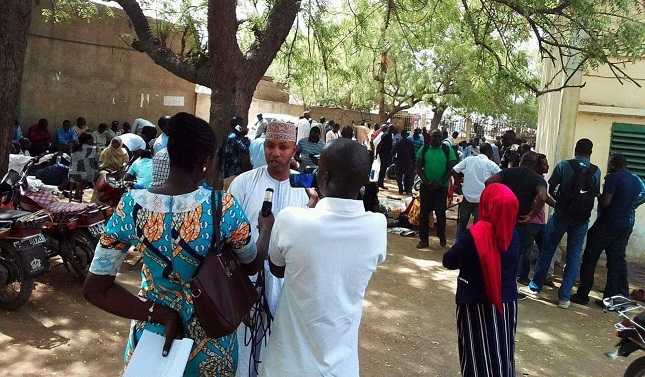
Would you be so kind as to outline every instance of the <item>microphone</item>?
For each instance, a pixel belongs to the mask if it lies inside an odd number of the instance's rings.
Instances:
[[[267,188],[265,192],[264,199],[261,209],[261,215],[264,217],[268,217],[272,212],[272,201],[274,190],[271,188]]]

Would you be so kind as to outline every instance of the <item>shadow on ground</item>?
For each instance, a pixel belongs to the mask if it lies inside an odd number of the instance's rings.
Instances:
[[[14,312],[0,311],[0,375],[23,376],[59,375],[74,376],[117,376],[123,367],[122,355],[128,333],[129,321],[108,314],[87,303],[81,293],[82,281],[71,272],[67,272],[61,264],[54,267],[46,274],[37,279],[35,289],[29,301],[21,308]],[[117,280],[133,292],[137,292],[139,283],[139,271],[129,271],[125,265]],[[128,259],[125,263],[134,263],[133,259]]]
[[[391,375],[402,376],[417,375],[454,376],[459,375],[454,296],[457,272],[444,269],[441,265],[442,254],[448,249],[439,246],[436,238],[430,242],[430,249],[420,250],[415,249],[417,239],[388,234],[388,260],[379,267],[373,277],[367,292],[360,341],[361,365],[362,375],[369,376]],[[643,355],[638,351],[627,359],[610,360],[604,353],[615,349],[614,324],[619,317],[612,313],[606,313],[592,304],[586,307],[573,304],[568,311],[557,307],[557,288],[547,288],[541,300],[527,300],[519,302],[519,314],[516,341],[516,359],[517,375],[536,376],[620,376],[632,360]],[[447,234],[454,234],[454,224],[449,222]],[[448,238],[449,246],[455,241]],[[559,275],[554,281],[559,285]],[[598,298],[602,293],[593,292]],[[597,280],[604,285],[603,279]]]

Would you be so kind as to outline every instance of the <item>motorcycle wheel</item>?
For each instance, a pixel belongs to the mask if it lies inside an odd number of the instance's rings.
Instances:
[[[20,258],[18,253],[13,246],[5,242],[0,242],[0,262],[9,272],[9,282],[4,286],[0,288],[0,308],[8,310],[13,310],[17,309],[26,303],[30,296],[34,288],[34,281],[32,277],[25,276],[25,272],[22,266]]]
[[[70,242],[73,246],[72,256],[67,261],[80,279],[85,279],[94,256],[94,250],[97,242],[94,239],[89,233],[84,230],[77,230],[72,233]]]
[[[637,359],[630,364],[627,368],[624,374],[624,377],[644,377],[645,375],[645,356],[644,356]]]

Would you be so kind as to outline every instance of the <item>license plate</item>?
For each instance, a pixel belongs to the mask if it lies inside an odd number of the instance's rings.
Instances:
[[[91,226],[88,228],[91,234],[94,238],[99,238],[103,230],[104,224],[102,221],[101,223],[95,224]]]
[[[45,238],[41,233],[37,235],[24,240],[15,241],[13,244],[16,249],[19,249],[32,247],[40,244],[45,243]]]

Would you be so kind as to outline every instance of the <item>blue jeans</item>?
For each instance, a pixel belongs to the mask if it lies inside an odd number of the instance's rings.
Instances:
[[[466,229],[472,213],[474,219],[473,223],[477,222],[479,217],[479,213],[478,209],[479,203],[472,203],[468,201],[464,198],[459,205],[459,217],[457,225],[456,238],[457,241]]]
[[[542,226],[541,224],[529,223],[531,224],[517,224],[516,229],[518,232],[520,244],[520,260],[518,264],[517,279],[527,279],[530,271],[530,249],[538,234]]]
[[[565,233],[568,235],[567,244],[567,258],[561,286],[558,292],[558,298],[562,301],[570,301],[571,291],[575,283],[578,273],[580,256],[585,237],[588,227],[588,220],[583,222],[576,222],[569,219],[563,215],[556,213],[549,220],[546,228],[545,239],[542,252],[538,256],[536,263],[534,276],[529,286],[533,291],[541,291],[556,249]]]

